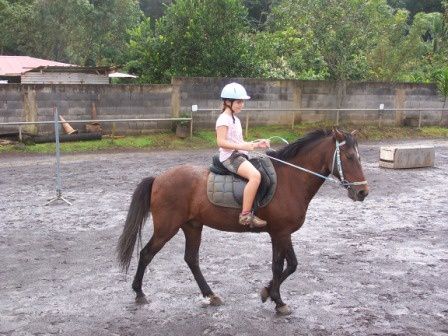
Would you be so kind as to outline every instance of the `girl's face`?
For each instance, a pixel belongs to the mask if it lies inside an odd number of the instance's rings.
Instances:
[[[237,113],[241,112],[242,108],[243,110],[244,104],[244,100],[235,100],[233,103],[232,107],[234,112]]]

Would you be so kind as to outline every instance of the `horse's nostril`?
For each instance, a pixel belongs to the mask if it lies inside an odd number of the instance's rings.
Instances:
[[[358,193],[358,195],[360,198],[364,198],[368,195],[368,191],[366,190],[360,190]]]

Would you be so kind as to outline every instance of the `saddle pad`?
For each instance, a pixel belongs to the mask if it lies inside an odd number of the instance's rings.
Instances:
[[[241,204],[238,204],[234,197],[234,187],[235,179],[233,175],[218,175],[214,173],[210,172],[208,176],[207,187],[207,195],[211,203],[220,206],[235,208],[241,208]]]
[[[210,202],[218,206],[237,208],[241,208],[243,191],[247,181],[234,175],[221,175],[210,172],[208,176],[207,187],[207,195]],[[263,157],[258,157],[258,162],[257,167],[260,171],[262,175],[262,183],[259,188],[255,201],[255,208],[266,206],[272,199],[276,189],[277,182],[275,170],[269,158]]]

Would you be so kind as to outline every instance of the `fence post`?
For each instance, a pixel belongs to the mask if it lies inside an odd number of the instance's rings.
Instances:
[[[245,136],[247,139],[248,135],[249,119],[249,110],[246,110],[246,119],[245,132]]]
[[[190,125],[190,138],[194,137],[193,136],[193,112],[199,111],[198,110],[198,105],[192,105],[191,110],[190,118],[191,116]]]
[[[397,89],[395,95],[394,101],[395,115],[395,125],[399,127],[403,125],[403,119],[405,114],[404,112],[406,97],[406,90],[402,89]]]
[[[379,106],[378,113],[378,127],[381,128],[382,118],[383,117],[384,105],[382,102]]]
[[[60,168],[60,149],[59,128],[60,130],[59,123],[59,115],[57,107],[53,106],[54,122],[55,137],[56,159],[56,197],[48,201],[45,205],[48,205],[59,200],[61,200],[67,204],[71,205],[73,204],[62,196],[62,186]]]
[[[417,111],[419,112],[418,127],[419,130],[421,127],[422,116],[422,112],[421,110]]]
[[[291,128],[294,129],[295,125],[295,115],[296,111],[294,111],[296,110],[292,111],[292,123]]]

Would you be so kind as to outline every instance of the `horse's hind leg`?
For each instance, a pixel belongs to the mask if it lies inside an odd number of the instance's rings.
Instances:
[[[154,233],[150,240],[142,250],[141,249],[140,256],[137,271],[132,284],[132,288],[136,293],[136,303],[147,303],[147,301],[144,293],[142,290],[142,282],[146,267],[147,267],[154,257],[172,237],[176,234],[177,230],[175,230],[169,234],[162,235],[157,235]]]
[[[147,266],[164,245],[160,240],[156,240],[153,235],[150,240],[146,245],[140,252],[140,254],[137,271],[134,278],[132,285],[133,290],[136,292],[136,303],[147,303],[146,297],[142,290],[142,280]]]
[[[195,226],[191,223],[186,223],[182,228],[184,232],[186,240],[186,243],[184,259],[192,272],[195,279],[200,289],[203,296],[209,298],[210,302],[210,305],[222,305],[222,300],[216,295],[215,295],[207,283],[200,269],[199,264],[199,249],[201,241],[202,226]]]

